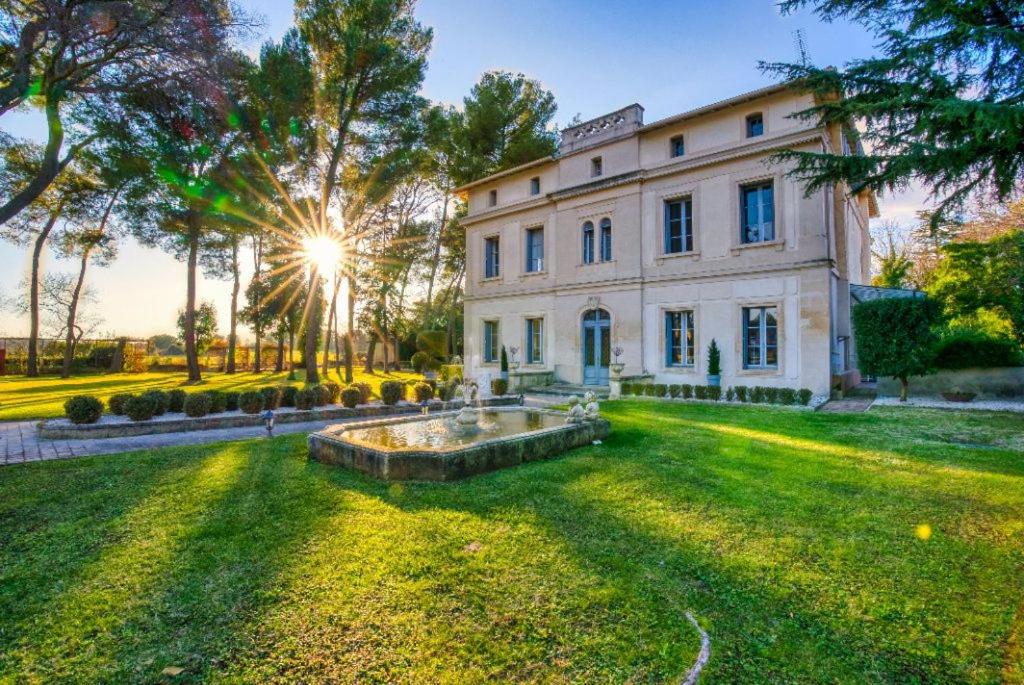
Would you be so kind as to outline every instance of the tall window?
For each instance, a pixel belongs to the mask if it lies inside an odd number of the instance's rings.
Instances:
[[[754,243],[775,240],[773,193],[773,183],[770,181],[741,187],[741,239],[743,243]]]
[[[540,192],[540,177],[534,177],[530,179],[530,195],[538,195]]]
[[[772,307],[743,308],[744,364],[744,368],[778,368],[778,341],[777,308]]]
[[[582,237],[582,253],[583,263],[588,264],[595,262],[595,231],[593,222],[588,221],[583,224]]]
[[[760,136],[764,133],[764,126],[763,115],[760,113],[754,113],[746,117],[746,134],[748,138]]]
[[[693,251],[692,204],[691,199],[689,197],[665,201],[664,253],[671,254]]]
[[[488,202],[490,207],[493,207],[497,205],[498,194],[496,189],[489,191]]]
[[[526,272],[539,272],[544,270],[544,235],[543,228],[538,227],[526,230]]]
[[[671,138],[670,143],[671,157],[682,157],[685,153],[684,137],[680,135]]]
[[[591,176],[596,177],[601,176],[603,172],[603,163],[601,157],[595,157],[591,159]]]
[[[694,327],[692,311],[670,311],[665,313],[665,335],[666,367],[694,366]]]
[[[543,363],[543,350],[544,346],[543,335],[543,319],[539,318],[528,318],[526,321],[526,362],[529,364],[538,364]]]
[[[483,321],[483,356],[484,362],[492,363],[499,361],[499,330],[497,321]]]
[[[612,226],[610,218],[603,218],[600,223],[600,259],[603,261],[610,261],[612,258]]]
[[[492,236],[485,239],[485,278],[491,278],[498,277],[500,273],[500,245],[498,236]]]

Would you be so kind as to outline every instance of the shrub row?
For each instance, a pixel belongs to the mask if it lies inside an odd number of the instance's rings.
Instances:
[[[666,397],[718,401],[724,397],[727,401],[734,401],[754,403],[792,405],[799,404],[805,406],[809,404],[813,395],[812,391],[805,388],[800,390],[762,386],[736,386],[726,389],[716,386],[681,384],[636,383],[624,382],[622,388],[622,395],[643,396],[662,398]]]

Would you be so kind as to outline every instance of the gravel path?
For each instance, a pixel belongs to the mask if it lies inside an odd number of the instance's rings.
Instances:
[[[874,400],[874,406],[898,406],[924,408],[932,408],[963,411],[965,410],[1000,411],[1024,413],[1024,401],[998,400],[976,400],[969,402],[951,402],[941,398],[911,397],[905,402],[900,402],[898,397],[879,397]]]

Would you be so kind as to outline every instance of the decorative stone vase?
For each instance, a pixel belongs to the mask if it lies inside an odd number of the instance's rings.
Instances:
[[[624,369],[625,365],[624,363],[617,362],[610,364],[610,370],[613,377],[618,378]]]

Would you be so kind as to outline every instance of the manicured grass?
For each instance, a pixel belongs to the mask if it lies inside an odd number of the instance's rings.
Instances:
[[[119,393],[137,393],[153,389],[167,390],[180,387],[188,391],[217,390],[241,391],[268,385],[288,384],[287,373],[282,374],[241,372],[232,375],[212,372],[204,373],[202,383],[190,385],[186,383],[186,373],[153,372],[134,374],[123,373],[74,376],[67,379],[51,376],[32,378],[21,376],[0,376],[0,420],[18,420],[64,416],[63,404],[70,396],[86,394],[95,395],[105,402],[111,395]],[[354,381],[370,382],[377,394],[381,381],[390,379],[419,380],[422,376],[410,373],[368,374],[356,370]],[[332,370],[327,379],[343,384],[342,379]],[[299,371],[299,379],[291,384],[302,386],[305,371]]]
[[[600,446],[454,484],[386,484],[306,460],[303,436],[0,468],[0,681],[155,681],[168,665],[187,669],[176,681],[437,682],[671,682],[685,674],[698,649],[698,637],[682,616],[690,609],[712,637],[711,659],[701,682],[1024,682],[1024,426],[1019,416],[892,409],[861,415],[837,415],[759,408],[606,402],[614,433]]]

